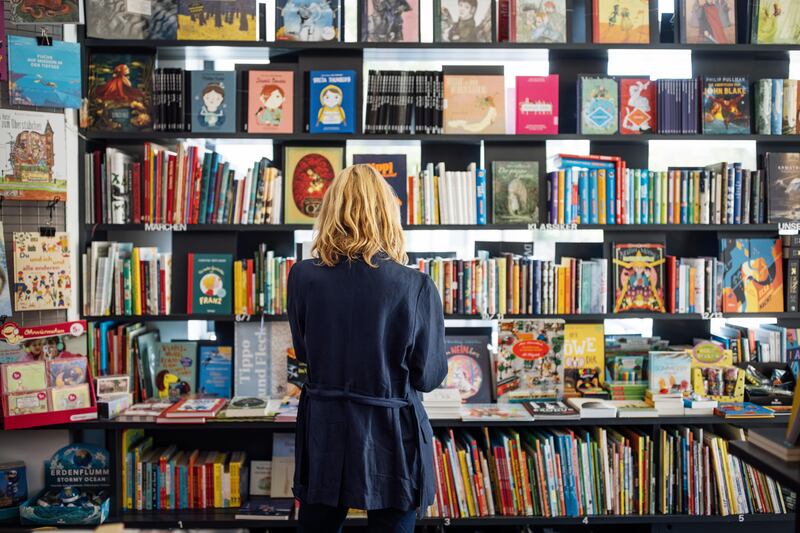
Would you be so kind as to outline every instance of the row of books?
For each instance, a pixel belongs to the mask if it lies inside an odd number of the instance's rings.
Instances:
[[[486,225],[487,218],[486,170],[471,163],[465,171],[454,171],[446,170],[445,164],[441,162],[435,166],[431,162],[419,172],[409,177],[406,195],[408,200],[407,220],[410,225],[467,224]]]
[[[184,104],[185,100],[185,74],[182,68],[156,68],[153,73],[153,107],[154,111],[153,124],[154,131],[162,131],[171,132],[184,130],[185,114]]]
[[[766,363],[790,363],[795,366],[800,364],[800,330],[797,328],[782,326],[775,324],[764,324],[754,327],[748,327],[727,323],[711,336],[712,340],[724,347],[732,351],[734,363],[756,361]]]
[[[795,135],[799,133],[798,128],[798,80],[784,79],[761,79],[755,83],[755,113],[756,133],[760,135]]]
[[[263,314],[270,315],[281,315],[286,313],[288,274],[296,260],[292,258],[276,257],[273,251],[267,249],[266,244],[261,244],[253,259],[239,260],[235,261],[233,270],[234,288],[234,300],[233,313],[245,315]]]
[[[430,134],[443,133],[443,123],[442,119],[444,90],[442,73],[437,71],[392,71],[370,70],[368,76],[366,112],[364,134]]]

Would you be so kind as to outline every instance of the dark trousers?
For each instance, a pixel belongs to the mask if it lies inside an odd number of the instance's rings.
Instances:
[[[348,507],[333,507],[321,504],[308,504],[300,503],[297,533],[340,533],[348,511]],[[413,533],[416,519],[416,511],[401,511],[396,509],[388,508],[387,509],[373,510],[368,511],[368,533]]]

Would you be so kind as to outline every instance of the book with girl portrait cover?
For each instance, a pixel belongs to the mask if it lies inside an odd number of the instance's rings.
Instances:
[[[196,71],[191,73],[191,116],[192,132],[236,132],[236,77],[234,72]]]
[[[242,130],[251,133],[294,133],[295,70],[283,65],[279,67],[260,66],[244,67],[243,74],[240,78],[242,85],[248,88],[242,105],[246,110]]]
[[[311,133],[354,133],[356,126],[356,72],[351,70],[335,71],[319,70],[309,72],[309,100],[310,104],[309,115],[309,127]]]

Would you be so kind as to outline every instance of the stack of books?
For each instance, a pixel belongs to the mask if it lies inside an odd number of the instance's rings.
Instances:
[[[423,393],[423,405],[430,419],[461,419],[461,395],[458,389],[452,388],[440,388],[428,393]]]

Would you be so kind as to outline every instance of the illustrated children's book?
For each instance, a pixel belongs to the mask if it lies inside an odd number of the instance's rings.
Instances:
[[[420,15],[419,0],[362,0],[361,5],[361,42],[420,42]]]
[[[493,224],[501,224],[539,223],[539,165],[538,161],[492,161],[493,212]]]
[[[9,7],[7,13],[10,23],[15,24],[77,24],[82,22],[79,0],[8,0]]]
[[[286,224],[312,224],[318,213],[321,205],[323,196],[335,176],[342,170],[344,157],[343,148],[337,147],[310,147],[286,146],[284,154],[285,170],[284,174],[286,182],[284,203]]]
[[[81,98],[80,44],[54,40],[50,46],[39,46],[36,38],[8,35],[9,53],[9,88],[11,103],[17,105],[62,108],[80,108]]]
[[[368,164],[374,167],[389,183],[393,188],[401,213],[401,221],[406,221],[408,208],[407,203],[407,154],[353,154],[353,164]]]
[[[579,92],[580,116],[578,124],[579,133],[586,134],[601,134],[612,135],[618,133],[619,103],[619,97],[617,80],[605,77],[581,76],[578,78]]]
[[[224,406],[226,400],[221,398],[193,398],[189,397],[181,400],[165,411],[162,415],[167,418],[213,418]]]
[[[177,341],[159,343],[158,350],[153,352],[154,357],[148,361],[153,389],[160,398],[180,396],[196,393],[197,389],[196,382],[198,367],[197,342],[187,341]]]
[[[56,387],[78,385],[87,382],[88,370],[87,372],[88,360],[86,357],[60,357],[47,362],[49,381],[50,385]]]
[[[776,414],[772,410],[750,402],[720,402],[714,410],[715,415],[720,416],[726,419],[747,418],[772,418]]]
[[[309,96],[310,106],[309,115],[310,133],[354,133],[356,126],[355,100],[356,96],[356,71],[346,70],[344,71],[313,71],[309,72],[310,82],[310,91]]]
[[[234,72],[208,71],[193,71],[191,75],[191,126],[193,132],[236,132],[236,106],[237,94],[236,77]]]
[[[691,372],[692,356],[687,352],[651,351],[649,355],[649,388],[653,396],[681,396],[688,395],[691,391]]]
[[[592,14],[593,30],[592,35],[594,43],[610,43],[631,44],[636,43],[645,44],[650,42],[650,23],[649,0],[593,0],[593,10]]]
[[[575,396],[582,392],[594,392],[600,390],[604,380],[604,324],[567,324],[564,329],[564,396]]]
[[[14,248],[14,308],[16,312],[23,311],[58,309],[66,309],[70,307],[72,292],[71,261],[71,251],[69,245],[69,235],[65,232],[59,232],[53,237],[42,236],[39,232],[15,232],[13,236]]]
[[[153,121],[152,96],[152,86],[154,63],[154,56],[150,54],[132,54],[92,53],[89,60],[89,75],[87,89],[89,108],[88,128],[101,131],[152,131]]]
[[[567,13],[566,0],[511,0],[510,41],[515,42],[552,43],[567,43]]]
[[[256,0],[177,0],[177,39],[182,40],[246,41],[255,41],[257,37]]]
[[[309,41],[340,41],[341,13],[341,0],[276,0],[276,40]]]
[[[257,322],[244,322],[235,324],[235,346],[234,395],[244,397],[271,398],[281,398],[287,395],[287,381],[289,376],[288,359],[293,353],[292,342],[288,322],[269,322],[262,325]]]
[[[773,152],[765,155],[765,165],[767,169],[767,187],[768,219],[769,223],[794,222],[800,219],[800,189],[797,185],[800,181],[800,153],[791,153]]]
[[[697,44],[736,44],[736,0],[680,0],[680,39],[682,43]]]
[[[656,121],[656,83],[646,78],[624,78],[619,81],[620,101],[620,118],[619,129],[621,134],[633,134],[654,133]]]
[[[784,302],[782,246],[780,239],[758,238],[742,239],[720,238],[720,254],[724,270],[722,302],[722,312],[739,313],[784,312]]]
[[[286,70],[251,70],[246,73],[248,86],[247,97],[247,116],[245,122],[246,131],[253,133],[293,133],[294,83],[294,71]]]
[[[187,313],[212,314],[232,314],[232,254],[201,254],[189,253],[188,258],[188,276],[189,282],[187,294]]]
[[[461,406],[461,419],[465,421],[522,421],[531,420],[531,416],[523,405],[507,403],[474,403]]]
[[[445,66],[443,70],[444,74],[444,130],[446,134],[465,134],[492,133],[505,134],[505,87],[502,67],[475,68],[465,67],[451,67]]]
[[[559,127],[558,117],[559,103],[559,74],[555,74],[547,76],[516,76],[516,134],[557,134]]]
[[[51,410],[55,411],[60,411],[87,408],[85,407],[91,407],[91,394],[88,382],[79,385],[51,388],[47,390],[50,397]]]
[[[524,401],[538,399],[556,399],[563,391],[563,370],[564,320],[500,320],[499,325],[498,351],[496,362],[496,393],[499,401]]]
[[[467,43],[492,42],[494,34],[494,2],[490,0],[434,0],[434,42],[462,42]]]
[[[47,378],[45,361],[30,361],[32,362],[9,363],[2,366],[3,391],[5,394],[19,392],[29,392],[43,390],[47,388]]]
[[[151,39],[172,40],[176,39],[178,25],[176,0],[152,0],[145,2],[114,0],[85,0],[87,37],[103,39]]]
[[[199,372],[197,392],[201,395],[224,398],[230,398],[232,393],[232,377],[233,373],[232,358],[232,346],[217,346],[201,345],[199,349],[198,358]]]
[[[657,243],[636,244],[628,243],[613,245],[614,307],[614,313],[635,312],[666,312],[664,304],[665,288],[664,284],[665,258],[665,245]]]
[[[491,341],[490,336],[478,335],[446,335],[445,340],[445,352],[447,359],[448,373],[442,386],[446,388],[454,388],[459,390],[462,402],[471,403],[491,403],[491,390],[492,386],[491,369],[488,347]]]
[[[772,0],[766,1],[755,2],[754,7],[758,11],[754,14],[753,26],[751,30],[751,42],[758,44],[800,44],[800,4],[794,0]]]
[[[751,134],[750,114],[749,81],[744,77],[710,77],[704,79],[703,90],[703,134]]]

